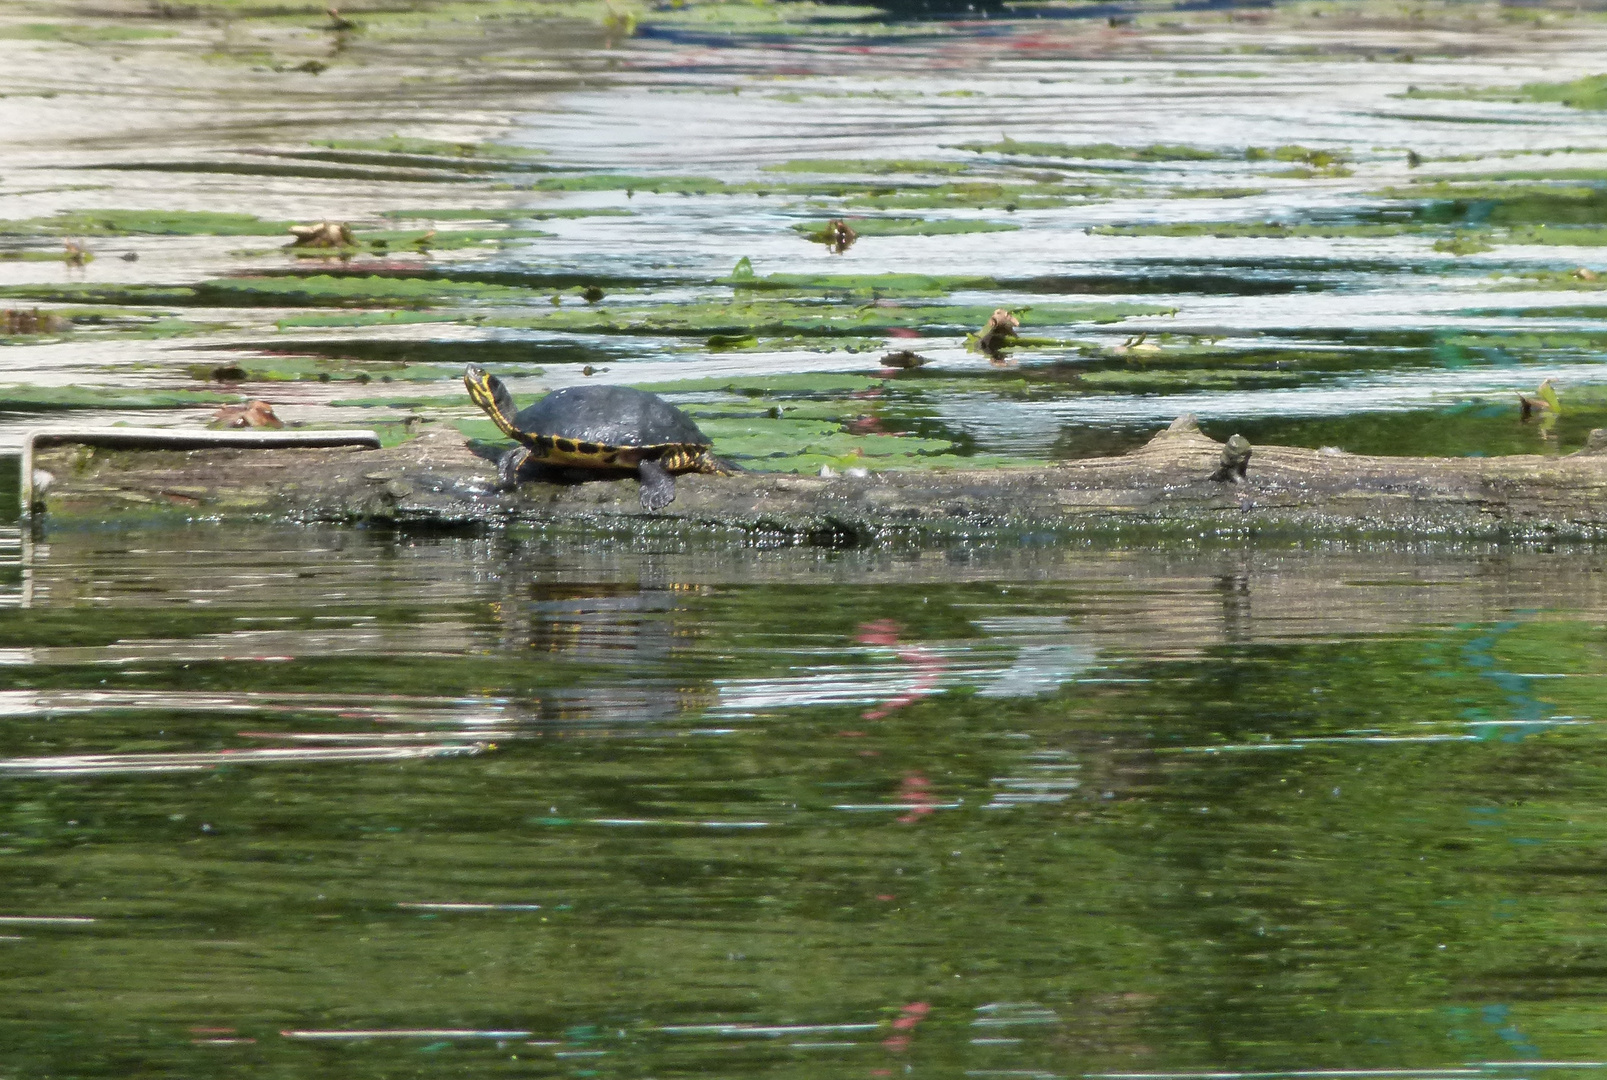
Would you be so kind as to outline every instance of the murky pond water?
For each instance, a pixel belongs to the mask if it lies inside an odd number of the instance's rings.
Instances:
[[[1538,1063],[1598,1060],[1601,1044],[1602,679],[1607,676],[1607,564],[1598,552],[1481,548],[975,547],[878,553],[524,537],[413,537],[344,530],[203,527],[7,540],[0,625],[0,1062],[24,1075],[448,1075],[1015,1076],[1374,1070],[1393,1076],[1529,1076]]]

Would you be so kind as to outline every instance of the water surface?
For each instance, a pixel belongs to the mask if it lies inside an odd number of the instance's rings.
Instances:
[[[242,1069],[375,1075],[1091,1075],[1204,1071],[1401,1070],[1390,1075],[1531,1075],[1525,1062],[1590,1061],[1600,1049],[1601,715],[1607,592],[1599,553],[1443,547],[1259,548],[1228,543],[1124,549],[755,550],[540,536],[409,537],[357,530],[214,528],[60,533],[8,547],[0,637],[0,949],[0,1062],[25,1075],[238,1075]]]

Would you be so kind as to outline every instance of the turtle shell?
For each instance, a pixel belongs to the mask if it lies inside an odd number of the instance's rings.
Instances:
[[[608,385],[588,385],[558,389],[517,413],[513,420],[518,432],[531,436],[555,438],[613,448],[672,446],[707,447],[712,442],[685,413],[653,394],[627,387]]]

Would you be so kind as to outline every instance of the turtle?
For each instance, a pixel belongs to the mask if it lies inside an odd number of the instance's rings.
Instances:
[[[740,470],[710,453],[711,442],[690,417],[654,394],[624,386],[601,384],[574,386],[554,391],[517,413],[512,395],[498,378],[473,364],[466,366],[464,381],[471,399],[485,411],[503,433],[523,444],[503,454],[498,463],[499,480],[506,489],[516,486],[526,465],[536,464],[566,470],[634,471],[641,482],[640,502],[647,511],[658,511],[675,499],[673,473],[696,472],[715,475],[734,475]]]

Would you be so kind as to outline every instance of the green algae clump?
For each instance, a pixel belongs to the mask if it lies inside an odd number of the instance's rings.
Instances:
[[[1427,90],[1411,87],[1401,96],[1408,98],[1423,99],[1552,103],[1583,110],[1607,110],[1607,72],[1564,82],[1534,82],[1515,87],[1469,87]]]

